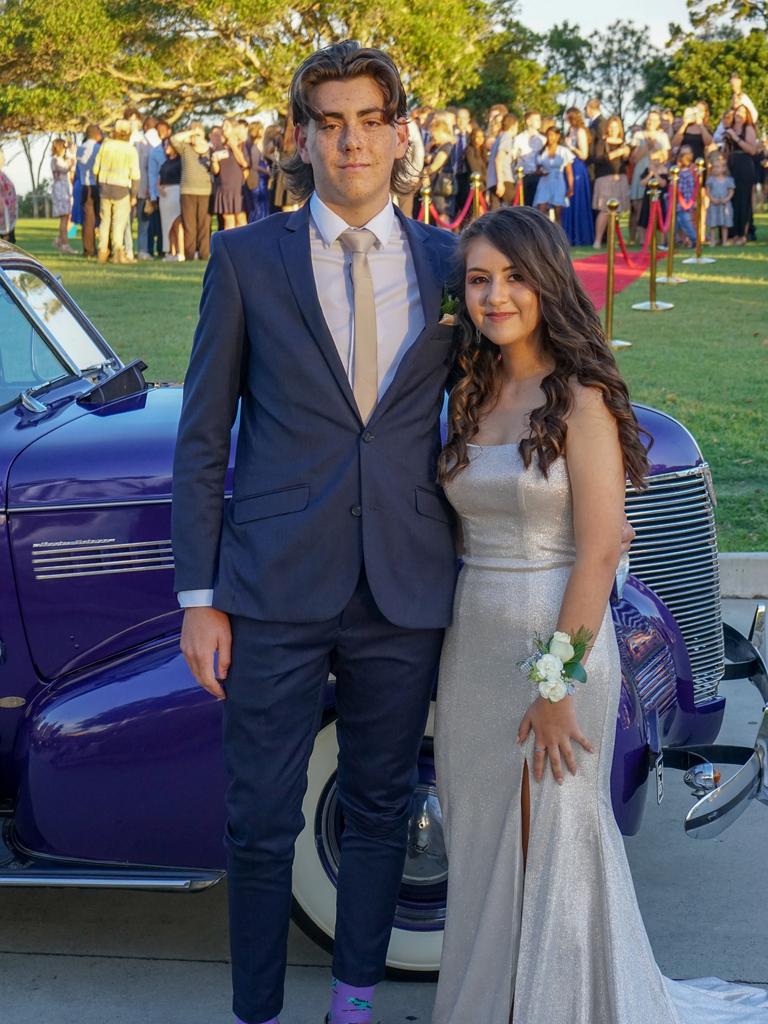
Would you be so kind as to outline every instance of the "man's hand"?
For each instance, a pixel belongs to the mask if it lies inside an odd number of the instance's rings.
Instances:
[[[636,536],[636,532],[626,517],[625,517],[621,535],[622,553],[625,554],[629,552],[632,543]]]
[[[180,644],[181,650],[197,682],[220,701],[226,699],[226,695],[219,681],[226,678],[231,662],[231,629],[228,615],[209,606],[185,608]],[[217,654],[218,680],[214,672],[214,654]]]

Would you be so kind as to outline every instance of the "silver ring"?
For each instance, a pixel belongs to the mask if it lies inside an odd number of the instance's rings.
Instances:
[[[534,751],[537,752],[544,752],[546,751],[546,747],[540,747],[534,746]]]

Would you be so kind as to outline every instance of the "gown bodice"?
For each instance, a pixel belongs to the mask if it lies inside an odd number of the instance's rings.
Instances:
[[[571,565],[576,558],[570,485],[565,459],[559,458],[550,466],[547,478],[541,473],[536,456],[526,470],[517,443],[485,446],[469,445],[470,464],[445,486],[446,495],[460,516],[463,532],[465,565],[481,568],[526,569],[537,570]]]

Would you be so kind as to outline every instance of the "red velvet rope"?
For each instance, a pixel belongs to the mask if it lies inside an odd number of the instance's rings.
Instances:
[[[523,186],[522,180],[518,180],[515,193],[515,197],[513,202],[513,206],[520,206],[524,205]]]
[[[650,207],[649,222],[646,232],[645,240],[641,255],[646,255],[648,252],[653,231],[657,229],[664,231],[660,203],[657,199],[651,201]],[[616,222],[616,230],[618,242],[624,259],[628,267],[637,269],[638,265],[630,258],[624,238],[617,217]]]
[[[442,227],[452,231],[459,227],[467,215],[472,205],[474,192],[470,191],[464,206],[454,221],[450,222],[444,219],[437,211],[433,203],[430,206],[430,210],[435,223]]]
[[[648,253],[653,232],[657,229],[663,232],[664,228],[662,220],[661,208],[659,199],[651,200],[650,207],[649,223],[646,232],[644,244],[640,255],[645,255]]]
[[[617,237],[623,258],[629,267],[633,267],[634,265],[629,256],[627,247],[617,218],[615,224]]]

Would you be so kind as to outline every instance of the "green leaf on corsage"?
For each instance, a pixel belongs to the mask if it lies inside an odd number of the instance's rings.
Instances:
[[[581,683],[586,683],[587,679],[587,674],[584,668],[578,660],[574,660],[564,665],[564,671],[567,677]]]

